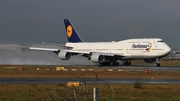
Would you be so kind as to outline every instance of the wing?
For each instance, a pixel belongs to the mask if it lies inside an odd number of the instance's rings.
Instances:
[[[29,47],[30,50],[35,50],[48,51],[57,51],[61,49],[49,48],[45,48],[33,47]]]
[[[67,46],[62,44],[50,43],[46,42],[42,42],[43,46],[44,45],[56,46],[60,47],[67,48],[69,49],[74,47]]]
[[[73,47],[63,45],[57,44],[59,45],[52,44],[54,45],[50,44],[52,45],[49,44],[45,44],[47,45],[35,45],[31,47],[28,47],[28,49],[33,50],[37,50],[46,51],[50,51],[55,52],[61,50],[63,50],[72,49]]]
[[[63,47],[67,47],[62,49],[63,48],[47,48],[33,47],[29,47],[30,50],[34,50],[49,51],[56,52],[60,50],[61,50],[72,53],[77,54],[83,54],[88,55],[93,54],[97,54],[105,56],[113,56],[111,57],[116,56],[125,56],[130,55],[124,52],[112,53],[100,52],[96,52],[84,51],[72,50],[66,49],[69,48],[73,48],[71,47],[65,46]]]

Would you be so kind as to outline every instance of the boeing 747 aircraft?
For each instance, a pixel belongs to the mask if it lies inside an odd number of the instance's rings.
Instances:
[[[160,64],[159,60],[170,53],[171,49],[162,39],[158,38],[144,38],[134,39],[130,39],[114,42],[115,41],[109,42],[84,42],[76,31],[72,24],[71,23],[68,19],[64,19],[65,28],[68,41],[65,45],[62,45],[63,49],[61,48],[57,49],[53,48],[47,48],[33,47],[29,47],[29,49],[36,50],[51,51],[57,54],[60,59],[64,60],[68,60],[74,55],[80,55],[86,57],[87,57],[87,59],[92,61],[101,65],[106,65],[110,66],[119,65],[119,60],[123,61],[125,66],[126,65],[131,65],[131,60],[143,60],[148,63],[155,63],[157,67],[161,65]]]

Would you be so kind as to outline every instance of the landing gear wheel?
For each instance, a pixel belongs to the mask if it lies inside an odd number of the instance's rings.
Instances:
[[[109,62],[104,62],[99,64],[102,66],[110,66],[112,64]]]
[[[119,66],[119,62],[113,61],[108,61],[100,63],[101,66]]]
[[[119,62],[111,62],[111,65],[114,66],[119,66]]]
[[[124,62],[124,66],[131,66],[131,60],[128,60]]]
[[[160,67],[160,63],[156,63],[156,67]]]

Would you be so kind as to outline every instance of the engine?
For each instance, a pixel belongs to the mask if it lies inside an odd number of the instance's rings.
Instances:
[[[96,63],[100,63],[104,62],[105,58],[103,55],[95,54],[94,53],[91,57],[91,61],[95,62]]]
[[[64,51],[60,51],[58,54],[58,57],[63,60],[69,60],[71,57],[71,53],[69,52]]]
[[[147,63],[152,63],[156,62],[156,58],[154,59],[145,59],[144,61]]]

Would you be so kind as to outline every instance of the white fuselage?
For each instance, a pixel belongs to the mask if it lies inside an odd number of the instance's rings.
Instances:
[[[170,53],[171,49],[162,39],[156,38],[146,38],[142,39],[129,39],[121,41],[115,42],[92,42],[74,43],[66,43],[66,46],[73,47],[72,51],[73,50],[80,51],[85,51],[97,53],[112,53],[116,55],[116,56],[120,56],[119,59],[145,59],[154,58],[163,57]]]

